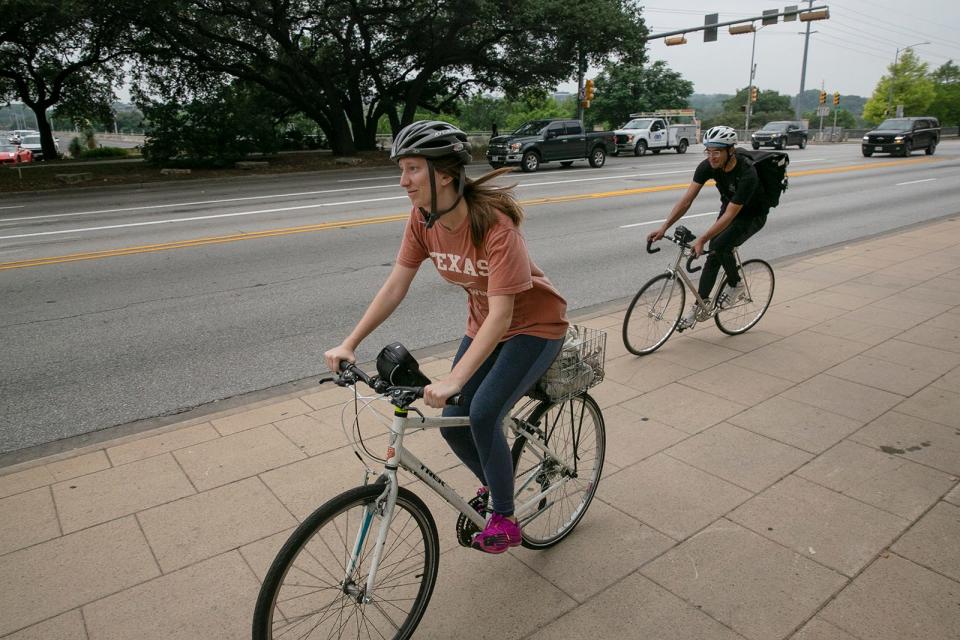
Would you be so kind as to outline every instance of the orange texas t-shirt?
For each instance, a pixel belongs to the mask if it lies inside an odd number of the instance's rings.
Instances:
[[[422,260],[431,259],[442,278],[465,289],[468,295],[468,311],[467,336],[474,337],[489,312],[488,295],[515,294],[513,316],[510,326],[503,339],[522,334],[552,339],[564,337],[568,323],[566,316],[566,302],[530,258],[522,234],[506,215],[498,212],[498,220],[488,231],[481,247],[475,247],[471,238],[469,220],[465,219],[456,229],[448,230],[439,221],[429,231],[415,208],[407,222],[396,263],[409,268],[418,268]]]

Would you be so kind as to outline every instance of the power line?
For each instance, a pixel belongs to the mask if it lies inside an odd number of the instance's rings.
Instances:
[[[849,11],[861,17],[850,19],[855,20],[874,22],[877,26],[871,27],[906,36],[910,38],[917,37],[922,37],[929,40],[936,40],[960,47],[960,43],[939,37],[935,37],[920,31],[885,21],[863,13],[847,8],[842,7],[837,9],[841,14],[845,11]]]

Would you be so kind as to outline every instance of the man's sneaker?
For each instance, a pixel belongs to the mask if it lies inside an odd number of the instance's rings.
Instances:
[[[471,547],[473,537],[479,530],[477,526],[469,519],[461,513],[458,517],[456,525],[456,530],[458,541],[463,547]],[[485,516],[488,511],[489,499],[489,490],[485,487],[481,487],[476,491],[476,496],[467,503],[482,516]]]
[[[742,279],[741,279],[735,287],[730,286],[729,284],[725,287],[720,299],[721,308],[731,307],[745,297],[746,289]]]
[[[700,310],[699,304],[695,303],[688,312],[679,322],[677,326],[677,331],[681,332],[693,326],[697,321]]]
[[[519,546],[522,541],[522,533],[519,524],[500,514],[494,513],[488,521],[483,531],[474,535],[472,547],[487,553],[496,554],[503,553],[511,547]]]

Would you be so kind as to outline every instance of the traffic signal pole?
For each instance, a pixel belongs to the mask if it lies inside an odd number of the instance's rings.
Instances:
[[[750,76],[747,91],[745,114],[745,130],[744,134],[746,138],[749,131],[752,106],[752,93],[756,67],[754,62],[755,56],[756,32],[756,28],[753,32],[753,37],[751,53],[750,68]]]
[[[799,93],[795,102],[795,119],[800,121],[801,115],[801,110],[800,101],[805,89],[805,81],[808,49],[811,30],[811,24],[808,20],[806,24],[806,31],[804,45]],[[808,10],[812,9],[813,0],[808,0]]]

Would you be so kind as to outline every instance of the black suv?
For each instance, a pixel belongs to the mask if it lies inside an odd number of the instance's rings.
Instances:
[[[808,132],[800,123],[793,121],[775,121],[768,123],[752,134],[751,141],[753,149],[758,149],[762,146],[772,146],[777,149],[782,149],[788,145],[796,145],[801,149],[806,148]]]
[[[904,117],[884,120],[877,128],[866,133],[862,139],[862,152],[864,156],[869,157],[874,153],[885,153],[898,154],[905,157],[910,155],[914,149],[924,149],[927,155],[933,155],[940,138],[940,126],[938,120],[933,117]]]

